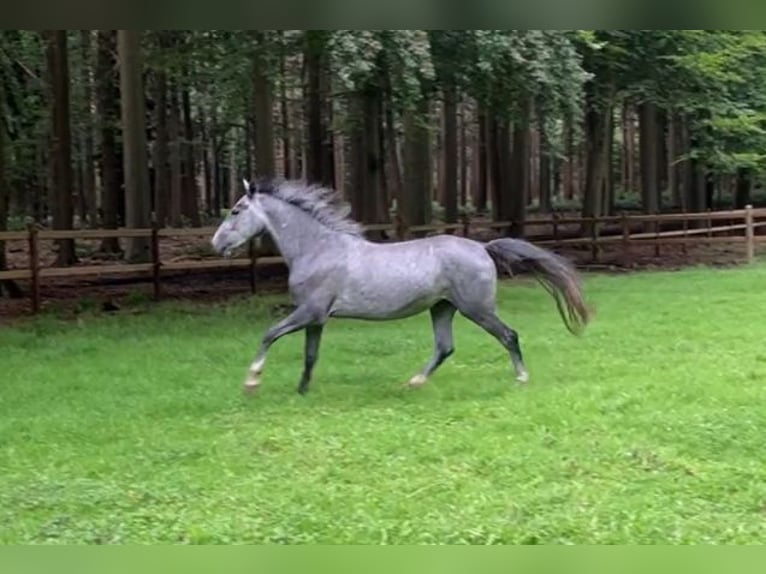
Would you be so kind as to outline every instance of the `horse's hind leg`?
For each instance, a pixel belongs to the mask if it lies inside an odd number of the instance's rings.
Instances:
[[[452,322],[456,309],[450,302],[443,300],[435,304],[430,310],[434,335],[434,339],[435,347],[433,356],[421,372],[410,379],[409,384],[412,388],[423,385],[433,373],[454,351],[452,327]]]
[[[305,330],[304,370],[298,388],[298,392],[303,395],[308,392],[314,366],[318,358],[319,347],[323,329],[323,325],[308,325]]]
[[[461,313],[495,337],[508,351],[515,370],[518,382],[526,383],[529,377],[528,372],[524,363],[520,346],[517,332],[505,324],[496,314],[493,310],[482,310],[472,311],[461,309]]]

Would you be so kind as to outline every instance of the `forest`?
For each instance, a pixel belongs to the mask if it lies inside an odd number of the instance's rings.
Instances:
[[[651,213],[674,211],[690,212],[763,203],[761,174],[766,148],[766,32],[760,31],[693,30],[144,30],[4,30],[0,32],[0,231],[21,229],[32,223],[53,229],[177,227],[214,224],[242,191],[242,178],[269,176],[300,178],[336,188],[350,202],[354,218],[364,223],[426,224],[434,221],[455,222],[465,215],[512,222],[511,235],[522,235],[524,218],[533,213],[572,212],[595,216],[629,210]],[[99,250],[132,261],[148,260],[149,248],[145,239],[104,239]],[[73,239],[57,240],[57,265],[66,266],[78,261]],[[0,242],[0,270],[6,266],[6,248]]]

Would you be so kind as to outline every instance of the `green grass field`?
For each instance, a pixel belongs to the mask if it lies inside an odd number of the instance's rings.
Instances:
[[[399,322],[371,323],[335,320],[327,327],[311,393],[303,399],[295,391],[302,365],[303,334],[285,337],[272,348],[259,395],[244,397],[239,386],[278,298],[242,299],[217,306],[165,303],[132,313],[62,322],[51,316],[0,331],[2,391],[0,395],[0,543],[762,543],[766,537],[766,266],[748,268],[588,277],[587,293],[598,314],[581,339],[566,332],[547,293],[534,283],[503,283],[500,294],[501,316],[518,329],[532,379],[526,388],[515,383],[503,348],[464,318],[455,320],[456,351],[425,388],[410,391],[402,386],[430,357],[432,341],[427,314]]]

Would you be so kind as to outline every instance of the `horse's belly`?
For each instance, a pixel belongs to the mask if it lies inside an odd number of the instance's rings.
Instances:
[[[440,279],[435,269],[422,269],[415,273],[399,274],[390,273],[390,268],[389,272],[367,273],[360,277],[349,277],[341,294],[336,300],[330,314],[339,317],[352,317],[366,319],[394,319],[407,317],[427,310],[447,294],[447,282]]]

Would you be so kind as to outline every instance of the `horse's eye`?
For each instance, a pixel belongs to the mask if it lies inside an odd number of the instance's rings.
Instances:
[[[230,212],[231,215],[238,215],[239,213],[239,209],[232,209]]]

